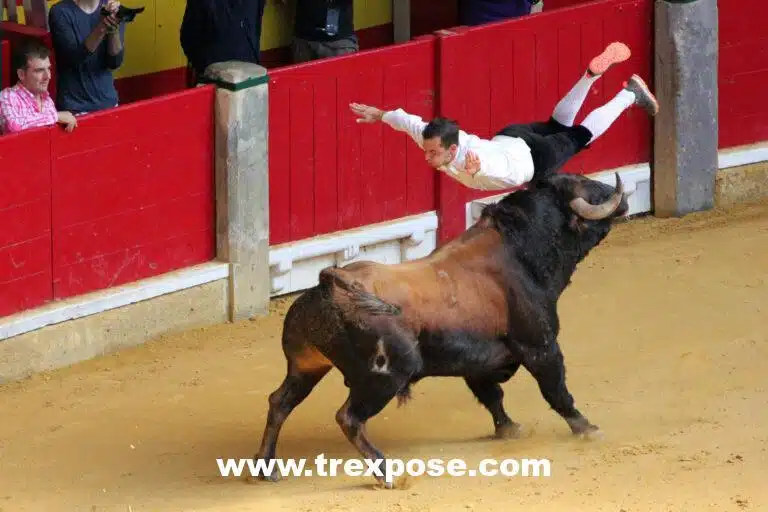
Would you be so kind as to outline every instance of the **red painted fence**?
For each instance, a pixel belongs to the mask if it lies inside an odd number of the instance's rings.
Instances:
[[[213,142],[213,86],[206,86],[82,117],[75,132],[65,133],[60,127],[40,128],[0,138],[0,226],[0,317],[54,300],[103,289],[215,259],[215,208]]]
[[[592,110],[604,104],[621,91],[623,82],[636,72],[652,85],[653,37],[653,0],[603,0],[539,15],[467,29],[440,38],[440,114],[457,120],[466,131],[488,138],[508,124],[548,119],[559,99],[565,95],[584,73],[590,59],[600,53],[611,41],[624,41],[634,53],[628,61],[614,67],[595,84],[576,119],[577,124]],[[628,109],[591,148],[578,155],[564,167],[564,171],[582,174],[650,161],[652,124],[646,113],[639,109]],[[465,212],[459,206],[473,199],[494,194],[487,191],[473,191],[444,175],[440,175],[440,204],[441,241],[454,237],[465,229]]]
[[[382,125],[357,124],[347,105],[353,100],[389,109],[400,107],[427,119],[439,113],[456,119],[465,130],[487,137],[508,123],[547,119],[559,98],[567,92],[584,71],[589,60],[612,41],[623,40],[633,49],[633,57],[599,80],[576,122],[614,96],[632,73],[638,73],[652,84],[653,26],[652,0],[602,0],[528,17],[422,38],[402,45],[279,69],[270,75],[270,243],[274,245],[438,209],[441,241],[457,235],[465,228],[465,202],[494,192],[474,192],[426,166],[420,149],[407,136]],[[587,173],[650,160],[652,125],[644,111],[630,110],[621,117],[603,138],[567,166],[569,172]]]
[[[427,38],[391,47],[326,60],[300,64],[279,69],[270,75],[269,138],[270,172],[270,243],[274,245],[432,210],[435,204],[434,173],[423,160],[423,154],[407,136],[379,125],[357,124],[348,106],[353,101],[389,108],[401,106],[415,114],[430,117],[435,114],[434,92],[435,88],[434,37]]]
[[[768,89],[768,34],[766,22],[768,18],[768,4],[763,0],[742,0],[733,4],[720,2],[719,11],[719,148],[725,148],[768,140],[768,103],[764,100]]]
[[[0,137],[0,201],[0,290],[0,317],[38,306],[52,298],[51,239],[50,129],[34,129],[25,132]]]

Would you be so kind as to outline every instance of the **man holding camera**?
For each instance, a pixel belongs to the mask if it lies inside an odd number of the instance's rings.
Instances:
[[[56,60],[57,92],[56,104],[58,109],[83,114],[117,106],[119,100],[112,73],[122,65],[124,54],[123,46],[125,25],[118,15],[119,1],[110,0],[102,7],[100,0],[61,0],[50,8],[49,23]]]

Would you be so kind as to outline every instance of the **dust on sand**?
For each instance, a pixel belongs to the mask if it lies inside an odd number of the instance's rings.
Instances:
[[[369,478],[290,477],[276,484],[219,477],[215,458],[250,458],[258,448],[267,409],[267,395],[282,381],[285,366],[279,343],[282,319],[291,299],[275,300],[269,317],[167,336],[137,348],[0,387],[0,510],[82,511],[273,510],[299,511],[550,510],[629,511],[766,510],[768,499],[764,476],[768,464],[767,319],[768,307],[768,205],[750,205],[731,210],[692,215],[682,220],[637,219],[619,226],[581,266],[560,304],[568,382],[578,407],[605,432],[601,442],[572,439],[566,424],[547,406],[530,376],[524,370],[504,386],[509,415],[526,426],[526,434],[520,440],[493,440],[491,419],[459,379],[429,379],[416,386],[410,406],[398,409],[394,402],[368,424],[372,441],[391,458],[463,458],[470,466],[485,458],[549,458],[553,467],[551,478],[497,477],[425,477],[413,479],[407,490],[375,491]],[[334,415],[347,396],[338,372],[332,372],[284,424],[277,456],[313,459],[318,453],[346,459],[359,457],[335,424]]]

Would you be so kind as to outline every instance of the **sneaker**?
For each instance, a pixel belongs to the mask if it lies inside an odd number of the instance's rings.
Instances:
[[[599,55],[592,59],[588,67],[588,72],[593,76],[599,76],[606,72],[611,66],[625,61],[631,56],[631,52],[626,44],[619,42],[613,42],[607,46],[605,50]]]
[[[655,116],[659,110],[659,105],[657,100],[651,92],[646,84],[637,74],[631,76],[630,80],[624,83],[624,89],[625,89],[633,93],[636,97],[635,104],[647,110],[651,116]]]

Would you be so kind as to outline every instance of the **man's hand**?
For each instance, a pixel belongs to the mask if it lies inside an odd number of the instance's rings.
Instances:
[[[77,125],[77,121],[75,116],[71,113],[67,111],[58,112],[58,123],[64,125],[65,130],[68,132],[72,132]]]
[[[120,21],[117,19],[116,14],[120,6],[120,2],[117,0],[109,0],[105,6],[104,5],[105,10],[109,11],[112,15],[106,17],[102,17],[101,21],[103,24],[108,34],[114,34],[118,32]]]
[[[473,176],[480,171],[480,160],[478,156],[472,151],[468,151],[465,160],[465,169],[467,173]]]
[[[105,6],[105,9],[113,14],[117,13],[118,10],[121,4],[118,0],[108,0],[108,1]]]
[[[360,117],[356,121],[359,123],[372,123],[378,121],[380,121],[384,113],[383,111],[377,108],[357,103],[351,103],[350,106],[351,110]]]

